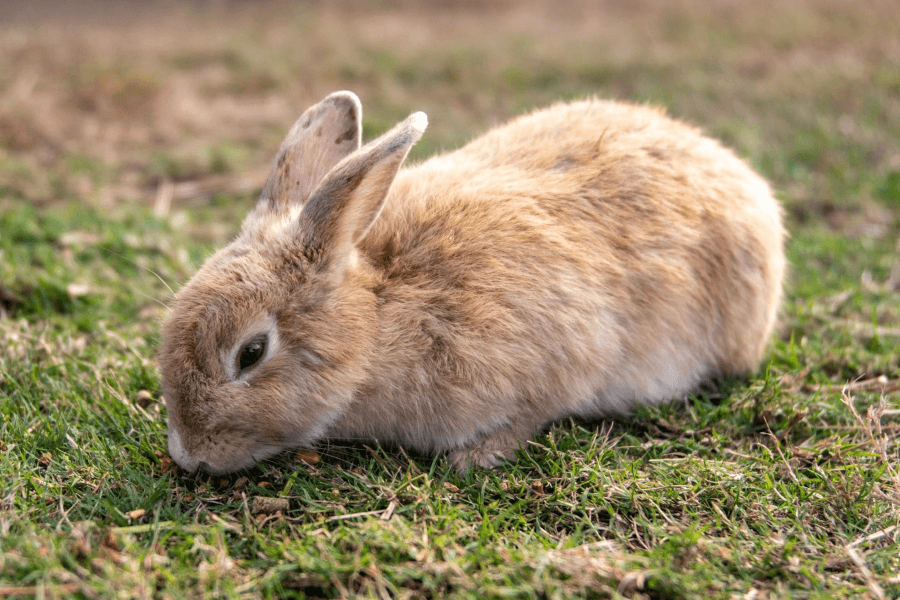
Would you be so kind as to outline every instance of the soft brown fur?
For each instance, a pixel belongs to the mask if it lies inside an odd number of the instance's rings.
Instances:
[[[401,162],[424,129],[425,116],[418,112],[379,139],[359,149],[360,104],[354,95],[339,91],[306,112],[285,141],[259,203],[236,240],[213,256],[177,296],[164,328],[160,359],[169,414],[170,452],[182,467],[221,473],[245,467],[283,450],[327,438],[374,439],[396,442],[422,451],[448,453],[453,465],[497,466],[550,421],[568,416],[597,417],[628,414],[635,406],[682,398],[710,377],[745,373],[757,367],[778,310],[785,261],[780,210],[766,183],[726,148],[656,109],[598,100],[559,104],[512,121],[462,148],[398,172]],[[272,342],[264,359],[238,376],[235,364],[244,344],[261,334]]]

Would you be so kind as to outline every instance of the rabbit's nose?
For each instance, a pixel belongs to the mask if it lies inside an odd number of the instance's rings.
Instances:
[[[168,447],[169,453],[173,460],[182,468],[192,473],[196,471],[199,466],[205,469],[206,465],[192,458],[185,449],[182,443],[181,438],[177,430],[170,421],[168,435]]]

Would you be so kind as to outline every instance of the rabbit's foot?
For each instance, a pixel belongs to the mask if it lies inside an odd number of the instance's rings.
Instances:
[[[512,462],[516,460],[516,452],[520,449],[525,447],[527,440],[519,436],[513,435],[509,430],[501,430],[483,438],[473,446],[449,453],[447,457],[451,465],[460,473],[465,472],[469,467],[476,466],[488,469],[493,469],[508,461]]]

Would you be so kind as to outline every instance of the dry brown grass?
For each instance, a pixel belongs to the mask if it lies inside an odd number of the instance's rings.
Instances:
[[[10,179],[26,199],[45,203],[74,196],[110,206],[138,196],[152,202],[161,179],[197,180],[216,172],[250,173],[258,180],[283,131],[306,106],[337,88],[353,88],[369,107],[368,130],[379,128],[417,108],[432,115],[427,151],[457,145],[478,130],[528,106],[550,102],[562,94],[600,93],[638,100],[652,98],[666,100],[676,113],[721,128],[716,115],[733,124],[745,119],[748,130],[732,124],[725,134],[751,155],[763,154],[772,140],[791,143],[785,122],[814,122],[816,110],[842,114],[833,131],[866,149],[866,163],[883,171],[900,167],[900,150],[879,122],[900,122],[900,98],[883,98],[871,123],[860,122],[867,96],[857,92],[873,78],[890,77],[889,65],[900,65],[900,9],[895,2],[875,0],[856,3],[814,0],[763,6],[744,0],[648,2],[531,1],[523,2],[324,2],[299,5],[285,2],[178,4],[57,4],[18,10],[19,17],[0,26],[0,51],[7,63],[0,73],[0,141],[23,165]],[[772,173],[800,196],[821,195],[825,182],[806,189],[777,164]],[[820,167],[825,172],[837,158],[825,152]],[[73,157],[89,164],[73,169]]]

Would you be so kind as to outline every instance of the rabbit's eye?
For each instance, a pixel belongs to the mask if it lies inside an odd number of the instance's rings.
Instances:
[[[262,357],[265,353],[268,339],[266,335],[264,334],[251,340],[241,348],[238,360],[240,370],[242,371],[256,364]]]

